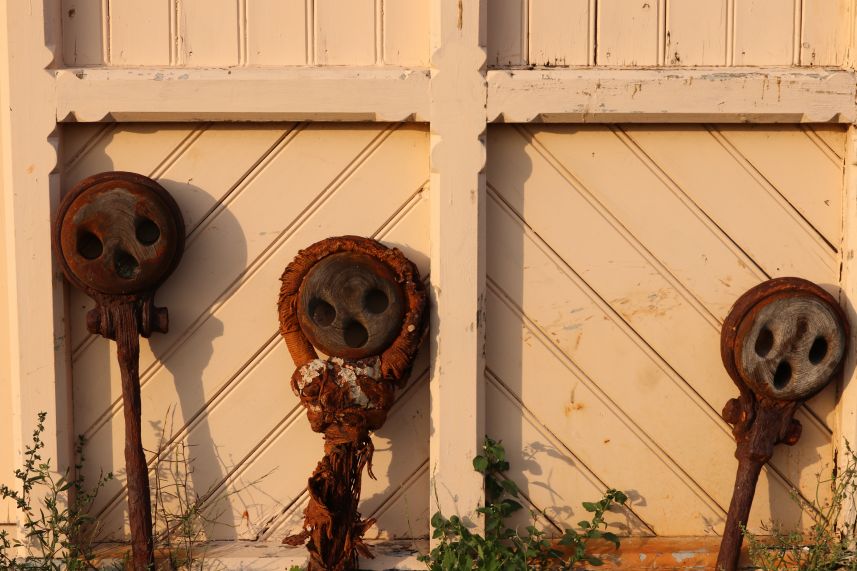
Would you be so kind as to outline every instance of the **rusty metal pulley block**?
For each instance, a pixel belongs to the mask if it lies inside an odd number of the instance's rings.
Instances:
[[[824,388],[842,367],[849,333],[849,327],[843,310],[832,296],[815,284],[801,278],[777,278],[765,282],[749,290],[737,300],[723,324],[721,335],[721,355],[725,368],[739,389],[740,396],[727,402],[722,417],[732,426],[737,445],[736,454],[739,465],[717,563],[718,570],[733,571],[737,568],[742,540],[742,527],[746,526],[758,478],[764,464],[772,457],[775,445],[779,443],[794,445],[800,438],[801,424],[793,418],[797,406]]]
[[[168,311],[154,305],[154,292],[177,267],[184,249],[185,227],[179,208],[167,191],[156,182],[142,175],[125,172],[105,172],[82,180],[62,199],[54,226],[53,244],[57,258],[68,281],[85,292],[96,301],[96,307],[87,314],[87,327],[90,332],[116,341],[121,375],[126,437],[125,447],[128,493],[129,517],[132,539],[132,564],[136,571],[151,569],[154,564],[150,497],[147,466],[141,440],[141,406],[139,372],[139,335],[147,337],[156,332],[166,333],[168,328]]]
[[[393,340],[399,332],[404,311],[404,295],[391,269],[381,261],[363,254],[347,252],[327,256],[310,270],[301,286],[299,295],[298,316],[302,329],[311,343],[326,354],[351,359],[360,359],[381,353]]]
[[[425,329],[426,295],[416,267],[399,250],[387,248],[373,239],[350,236],[325,239],[301,251],[283,274],[279,302],[280,329],[296,366],[290,385],[305,407],[312,429],[325,435],[325,454],[307,483],[310,500],[305,512],[303,531],[284,540],[289,545],[307,544],[310,557],[308,571],[356,569],[358,555],[372,557],[361,538],[375,520],[363,520],[358,510],[363,468],[373,477],[371,461],[374,448],[368,433],[381,427],[394,400],[394,389],[406,381]],[[320,360],[315,347],[330,357]]]

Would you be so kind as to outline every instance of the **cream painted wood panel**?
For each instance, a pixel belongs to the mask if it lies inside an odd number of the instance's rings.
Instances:
[[[797,62],[798,54],[796,48],[799,44],[800,32],[800,14],[801,0],[735,0],[733,61],[734,65],[790,65]],[[834,22],[826,22],[826,29],[830,30]]]
[[[802,26],[800,52],[800,65],[818,65],[822,66],[841,65],[845,60],[851,34],[854,24],[854,3],[850,0],[803,0],[802,13]]]
[[[669,0],[666,5],[665,64],[670,65],[707,65],[715,66],[726,65],[728,61],[727,43],[729,10],[730,0],[711,0],[703,2],[696,0]]]
[[[106,54],[108,25],[105,10],[107,0],[62,0],[63,43],[62,50],[63,59],[66,65],[71,66],[96,65],[109,61]]]
[[[531,0],[529,8],[529,62],[539,66],[582,66],[589,65],[594,55],[591,49],[595,23],[594,2],[587,0]]]
[[[665,0],[598,0],[596,61],[600,66],[652,66],[662,63],[662,49],[659,42]]]
[[[171,332],[143,343],[140,358],[144,423],[144,445],[149,451],[162,447],[169,453],[188,445],[195,469],[189,483],[193,492],[207,497],[214,523],[207,532],[212,539],[267,539],[296,531],[288,515],[303,499],[306,480],[322,453],[322,437],[312,433],[288,381],[294,367],[277,331],[276,301],[280,274],[299,249],[327,236],[348,233],[373,236],[404,251],[428,275],[428,131],[425,127],[397,125],[254,124],[68,126],[63,131],[63,188],[68,188],[86,175],[109,169],[133,170],[154,177],[178,200],[188,227],[186,252],[177,273],[158,291],[156,301],[170,309]],[[418,361],[411,381],[375,441],[374,471],[379,480],[364,483],[362,512],[379,517],[376,537],[424,537],[428,532],[428,362],[426,353]],[[72,292],[70,318],[73,346],[75,431],[88,436],[88,476],[110,469],[120,476],[101,493],[94,511],[104,520],[104,537],[121,538],[126,533],[123,464],[124,431],[120,408],[121,394],[113,344],[87,333],[83,321],[91,300]]]
[[[375,64],[378,57],[377,42],[379,37],[378,20],[375,9],[376,0],[351,0],[344,2],[337,0],[315,0],[315,61],[320,65],[342,65],[346,64],[361,65]]]
[[[853,23],[852,0],[489,0],[488,62],[491,67],[538,66],[702,66],[765,65],[840,66],[845,63]]]
[[[9,302],[8,285],[8,274],[5,255],[0,255],[0,402],[7,403],[7,408],[11,406],[12,400],[12,387],[10,365],[11,361],[9,352],[10,342],[10,328],[8,306]],[[13,471],[14,447],[13,430],[11,414],[6,414],[0,422],[0,484],[13,485]],[[0,532],[4,530],[4,525],[16,522],[12,501],[0,502]],[[4,201],[0,200],[0,235],[5,235],[6,226],[5,209]],[[0,179],[2,179],[4,161],[0,160]],[[8,529],[11,534],[15,529]]]
[[[305,0],[251,0],[246,3],[247,27],[246,31],[247,51],[247,63],[251,65],[305,65],[311,63],[309,56],[311,52],[308,9],[311,5]]]
[[[150,0],[146,2],[140,2],[136,0],[109,0],[109,60],[111,64],[119,66],[140,65],[166,65],[171,63],[172,48],[171,39],[171,24],[176,16],[170,13],[174,6],[170,0]]]
[[[110,65],[121,66],[200,66],[375,65],[428,66],[430,5],[428,0],[222,0],[155,0],[144,2],[133,0],[62,0],[63,37],[63,59],[68,66]]]
[[[197,66],[226,65],[230,66],[243,63],[245,14],[239,9],[245,4],[240,0],[180,0],[177,5],[177,61],[178,65]]]
[[[488,153],[488,427],[516,444],[507,447],[530,500],[554,526],[573,525],[587,493],[606,487],[632,488],[636,495],[617,530],[638,535],[701,535],[721,532],[737,465],[731,433],[718,412],[737,391],[719,361],[720,325],[737,296],[769,276],[803,275],[838,293],[841,210],[843,131],[794,127],[610,126],[490,127]],[[808,498],[816,493],[815,474],[832,466],[833,386],[797,412],[804,429],[802,441],[792,449],[780,448],[761,476],[751,519],[752,528],[772,518],[789,525],[801,518],[789,495],[793,486]]]
[[[334,0],[215,0],[157,0],[148,4],[123,0],[97,1],[63,0],[64,58],[68,65],[232,65],[359,65],[376,63],[413,66],[428,65],[428,0],[362,0],[340,4]],[[489,4],[488,63],[494,67],[527,65],[571,66],[588,65],[622,66],[682,65],[842,65],[850,42],[851,0],[793,2],[782,0],[714,0],[702,3],[689,0],[568,0],[492,0]]]
[[[427,66],[429,62],[429,51],[431,8],[429,0],[384,0],[383,4],[382,23],[383,51],[381,59],[386,64],[408,66]]]
[[[528,0],[490,0],[488,5],[487,60],[489,67],[506,67],[523,65],[527,63],[528,11]]]
[[[67,65],[178,65],[182,66],[293,65],[371,65],[424,66],[429,64],[429,0],[153,0],[147,3],[130,0],[62,0],[63,56]],[[491,67],[540,66],[825,65],[843,65],[850,40],[853,16],[851,0],[592,0],[488,0],[488,62]]]

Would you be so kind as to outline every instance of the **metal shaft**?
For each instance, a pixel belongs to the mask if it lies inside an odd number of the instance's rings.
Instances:
[[[120,304],[116,310],[116,338],[121,375],[125,426],[125,454],[128,496],[129,518],[131,533],[132,562],[134,571],[148,571],[154,568],[151,504],[147,465],[141,439],[141,396],[139,376],[139,337],[135,307],[131,304]]]
[[[743,530],[747,524],[758,479],[764,462],[746,458],[740,460],[735,482],[734,491],[727,516],[724,532],[715,569],[725,571],[733,571],[737,569],[743,537]]]

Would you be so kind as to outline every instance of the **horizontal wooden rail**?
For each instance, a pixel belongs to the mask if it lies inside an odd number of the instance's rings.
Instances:
[[[855,107],[855,73],[848,70],[782,68],[588,69],[555,69],[495,70],[488,72],[488,121],[511,123],[546,122],[578,123],[591,122],[605,123],[704,122],[749,123],[853,123],[857,114]]]
[[[558,69],[489,70],[486,121],[506,123],[552,122],[573,123],[650,123],[668,121],[674,123],[854,123],[857,119],[857,76],[850,70],[810,68]],[[57,120],[64,122],[144,121],[269,121],[292,120],[325,121],[430,121],[430,72],[426,69],[388,68],[268,68],[199,69],[179,68],[85,68],[56,70]]]
[[[429,117],[429,71],[424,69],[382,68],[265,68],[242,69],[135,68],[82,68],[55,70],[57,97],[57,120],[63,122],[156,121],[285,121],[300,120],[333,121],[427,121]]]

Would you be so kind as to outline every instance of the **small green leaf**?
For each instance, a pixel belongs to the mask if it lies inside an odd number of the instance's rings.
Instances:
[[[488,459],[484,456],[478,454],[473,460],[473,466],[476,471],[484,474],[487,470],[489,465]]]
[[[616,548],[620,548],[620,542],[618,537],[614,533],[610,532],[602,532],[602,538],[612,543]]]
[[[503,489],[509,494],[516,497],[519,493],[519,487],[514,481],[510,480],[503,480],[502,485]]]
[[[594,512],[598,511],[598,507],[595,503],[591,502],[584,502],[583,501],[582,506],[586,511],[590,512]]]

